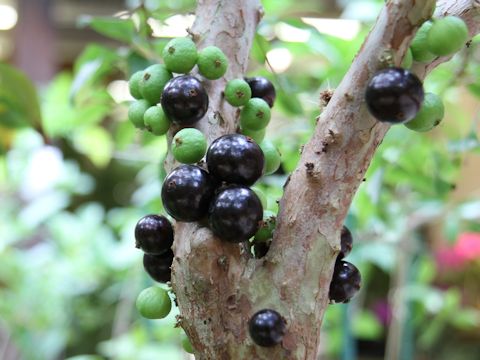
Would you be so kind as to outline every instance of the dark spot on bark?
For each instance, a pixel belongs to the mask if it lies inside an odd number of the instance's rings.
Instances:
[[[291,178],[291,174],[290,176],[289,174],[283,186],[283,189],[285,189],[289,183]]]
[[[307,176],[313,176],[314,164],[309,162],[307,163],[305,163],[306,170],[307,174]]]
[[[217,259],[217,264],[225,271],[227,271],[229,265],[227,256],[223,255]]]
[[[300,148],[300,154],[302,154],[304,149],[304,145],[303,144]]]
[[[320,93],[320,106],[323,107],[327,106],[333,95],[333,90],[325,90]]]
[[[237,307],[236,301],[236,297],[235,295],[231,295],[227,298],[226,303],[227,301],[227,308],[230,310],[235,310]]]
[[[362,181],[365,182],[366,180],[366,178],[363,178]]]

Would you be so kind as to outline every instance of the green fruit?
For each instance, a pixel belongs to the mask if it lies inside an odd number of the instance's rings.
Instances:
[[[144,123],[147,130],[158,136],[166,134],[169,128],[170,124],[169,120],[165,115],[163,109],[159,106],[152,106],[147,109],[144,115]]]
[[[242,134],[251,138],[258,144],[260,144],[263,140],[265,136],[266,132],[266,128],[263,128],[263,129],[256,131],[257,130],[243,129],[241,130]]]
[[[163,64],[156,64],[148,67],[144,70],[143,75],[140,81],[139,86],[140,92],[143,98],[150,102],[150,104],[156,104],[160,102],[162,92],[165,85],[172,77],[172,75],[166,68]]]
[[[197,49],[195,43],[191,39],[187,37],[177,38],[171,40],[165,47],[162,54],[165,65],[168,70],[172,72],[181,74],[185,74],[191,71],[195,65],[197,61],[198,57]]]
[[[143,76],[143,71],[136,71],[130,78],[128,83],[129,87],[130,94],[135,98],[137,99],[141,99],[142,97],[140,90],[140,83],[141,79]]]
[[[466,43],[468,39],[468,28],[464,21],[461,18],[453,16],[448,16],[441,19],[435,20],[431,28],[428,33],[428,50],[433,53],[440,56],[444,56],[452,54],[460,50]]]
[[[419,112],[417,114],[413,119],[405,124],[406,127],[412,130],[420,132],[424,132],[429,131],[435,127],[440,123],[444,116],[444,106],[442,101],[440,97],[435,94],[431,93],[426,93],[424,99],[424,100]]]
[[[413,40],[410,45],[411,52],[414,60],[420,62],[429,62],[433,60],[436,56],[436,55],[430,52],[428,48],[428,41],[427,39],[429,31],[432,26],[432,22],[428,21],[423,23],[417,32]]]
[[[131,103],[128,110],[128,116],[129,120],[133,123],[134,126],[140,129],[144,129],[145,128],[144,119],[144,115],[147,110],[150,106],[150,104],[147,100],[141,99],[142,100],[137,100]]]
[[[235,79],[228,82],[225,89],[225,98],[228,103],[233,106],[242,106],[246,104],[251,97],[252,92],[250,86],[245,80],[241,79]]]
[[[413,57],[412,52],[410,48],[408,48],[403,60],[401,64],[401,67],[405,69],[410,69],[412,65],[413,61]]]
[[[202,132],[194,128],[184,128],[177,133],[174,137],[172,141],[172,152],[175,159],[180,162],[186,164],[190,164],[195,163],[201,160],[205,154],[207,147],[207,142],[205,137]]]
[[[272,142],[268,140],[264,140],[260,145],[265,157],[265,175],[271,174],[278,170],[281,164],[281,154]]]
[[[197,63],[200,74],[206,78],[212,80],[218,79],[224,75],[227,69],[228,65],[228,60],[222,50],[215,46],[210,46],[205,48],[198,53],[198,58]]]
[[[152,286],[141,291],[137,298],[136,303],[136,307],[140,314],[144,317],[148,319],[160,319],[166,317],[169,313],[171,309],[171,301],[166,290],[156,286]]]
[[[262,208],[266,209],[268,204],[266,195],[264,193],[260,188],[253,186],[255,187],[251,187],[251,190],[254,191],[257,196],[260,200],[262,205]]]
[[[275,229],[276,219],[276,214],[271,211],[265,210],[263,214],[263,218],[259,228],[254,236],[254,242],[264,242],[272,238]]]
[[[193,348],[191,344],[189,339],[188,338],[185,334],[182,335],[182,339],[181,341],[183,349],[188,353],[192,354],[194,353]]]
[[[242,108],[240,116],[240,122],[242,129],[248,129],[257,131],[266,128],[270,120],[271,116],[270,108],[268,104],[263,99],[257,98],[251,98],[243,108]]]

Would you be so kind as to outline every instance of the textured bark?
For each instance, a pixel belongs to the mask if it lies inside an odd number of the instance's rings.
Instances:
[[[339,233],[353,196],[362,180],[377,147],[390,127],[376,121],[367,113],[363,98],[365,88],[373,73],[387,64],[399,64],[417,28],[431,13],[435,0],[399,0],[388,2],[345,77],[321,115],[311,140],[305,146],[298,166],[286,184],[271,248],[266,257],[259,260],[251,258],[241,245],[225,243],[214,237],[207,227],[194,223],[176,223],[172,284],[180,310],[179,324],[184,328],[191,341],[198,359],[316,359],[319,355],[319,337],[323,314],[328,303],[328,291],[335,258],[339,250]],[[210,109],[198,127],[207,134],[210,142],[222,134],[236,132],[238,112],[223,101],[222,94],[226,81],[243,75],[246,69],[249,51],[256,26],[263,13],[258,0],[235,1],[221,0],[205,0],[198,3],[196,22],[191,31],[200,48],[210,45],[220,46],[230,59],[229,70],[223,79],[206,83],[210,98]],[[248,335],[247,324],[251,314],[263,308],[272,308],[280,312],[287,322],[288,331],[281,345],[266,349],[254,345]],[[439,2],[439,14],[456,14],[466,18],[472,35],[479,32],[478,3],[469,0]],[[441,58],[430,64],[418,65],[414,68],[422,76],[447,58]]]

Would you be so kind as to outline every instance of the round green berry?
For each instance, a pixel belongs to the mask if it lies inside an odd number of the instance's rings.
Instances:
[[[140,129],[144,129],[145,128],[144,119],[144,115],[147,110],[150,106],[150,104],[147,100],[141,99],[142,100],[137,100],[132,102],[129,107],[128,112],[128,116],[129,120],[133,123],[134,126]]]
[[[447,17],[435,20],[430,30],[429,30],[427,38],[429,51],[440,56],[444,56],[452,54],[460,50],[466,43],[468,39],[468,28],[464,21],[461,18],[453,16],[447,16]]]
[[[252,189],[250,190],[254,191],[257,196],[260,200],[262,205],[262,208],[267,208],[268,203],[267,198],[265,194],[260,188],[254,186],[250,188]]]
[[[162,54],[165,65],[168,70],[175,73],[185,74],[191,71],[197,62],[198,56],[196,45],[190,38],[186,37],[176,38],[171,40],[165,47]]]
[[[156,104],[160,102],[162,92],[165,85],[172,77],[172,75],[166,68],[163,64],[157,64],[147,67],[143,72],[143,76],[140,81],[139,86],[140,92],[143,98],[152,104]]]
[[[194,353],[193,348],[189,339],[184,333],[181,340],[182,346],[185,352],[192,354]]]
[[[166,290],[156,286],[152,286],[141,291],[137,298],[136,303],[136,307],[140,314],[144,317],[150,319],[160,319],[166,317],[169,313],[171,309],[171,301]]]
[[[270,120],[271,116],[270,108],[268,104],[263,99],[257,98],[251,98],[243,108],[242,108],[240,116],[240,122],[242,129],[247,129],[257,131],[266,128]]]
[[[136,71],[130,78],[128,83],[129,87],[130,94],[135,98],[137,99],[141,99],[142,97],[140,90],[140,82],[143,76],[143,71]]]
[[[186,164],[190,164],[195,163],[201,160],[205,154],[207,147],[207,142],[204,134],[200,131],[194,128],[184,128],[177,133],[174,137],[172,141],[172,152],[175,159],[180,162]]]
[[[162,135],[166,134],[169,128],[170,124],[169,120],[165,115],[163,109],[159,106],[150,106],[146,111],[144,115],[144,122],[146,129],[156,135]]]
[[[218,79],[224,75],[227,69],[228,65],[228,60],[222,50],[215,46],[210,46],[201,50],[198,54],[198,58],[197,63],[200,74],[206,78],[212,80]]]
[[[417,114],[413,119],[405,124],[406,127],[412,130],[420,132],[426,132],[431,130],[439,124],[442,120],[444,116],[444,106],[442,101],[440,97],[435,94],[431,93],[425,93],[424,100],[419,112]]]
[[[266,128],[262,128],[264,129],[257,130],[243,129],[241,130],[242,134],[251,138],[258,144],[260,144],[263,140],[265,138],[266,132]]]
[[[278,170],[281,164],[281,154],[272,142],[268,140],[264,140],[260,145],[265,157],[265,175],[271,174]]]
[[[254,242],[264,242],[272,238],[275,229],[276,219],[276,214],[271,211],[265,210],[263,214],[263,218],[259,228],[254,236]]]
[[[406,53],[401,64],[401,67],[405,69],[410,69],[412,65],[413,61],[413,57],[412,52],[410,48],[408,48]]]
[[[233,79],[227,83],[225,90],[225,98],[228,103],[233,106],[242,106],[246,104],[251,97],[251,89],[249,85],[245,80],[241,79]]]
[[[410,45],[411,52],[414,60],[420,62],[429,62],[433,60],[436,56],[436,55],[430,52],[428,48],[428,41],[427,39],[429,31],[432,26],[432,22],[428,21],[423,23],[417,32],[413,40]]]

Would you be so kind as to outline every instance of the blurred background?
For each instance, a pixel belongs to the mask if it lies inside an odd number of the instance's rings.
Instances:
[[[163,320],[143,320],[135,309],[135,299],[142,289],[153,284],[143,270],[140,251],[134,248],[133,228],[140,217],[152,213],[164,213],[158,192],[165,174],[162,163],[166,152],[166,139],[136,130],[127,119],[129,96],[127,80],[135,72],[157,61],[165,43],[172,37],[183,36],[194,20],[195,1],[185,0],[100,0],[0,0],[0,360],[189,359],[180,344],[181,330],[174,328],[176,308]],[[447,112],[443,123],[428,134],[415,133],[401,125],[393,127],[381,145],[353,202],[346,222],[354,236],[354,248],[347,259],[361,269],[364,287],[350,304],[329,305],[323,325],[322,359],[480,359],[480,144],[479,140],[480,94],[480,37],[475,37],[470,46],[431,73],[425,81],[425,89],[442,96]],[[287,174],[295,168],[301,146],[309,139],[321,108],[320,93],[335,88],[345,73],[385,1],[381,0],[277,1],[262,0],[265,12],[253,45],[248,75],[266,76],[275,84],[278,96],[267,135],[281,150],[283,162],[279,172],[263,178],[260,185],[268,197],[268,207],[275,212]]]

